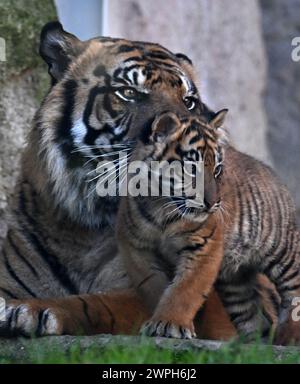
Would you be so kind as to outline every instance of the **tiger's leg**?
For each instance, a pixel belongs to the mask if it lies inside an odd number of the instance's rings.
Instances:
[[[229,340],[237,337],[237,331],[234,325],[231,321],[227,312],[217,292],[213,289],[204,305],[203,309],[199,311],[194,321],[195,329],[198,338],[204,339],[215,340]]]
[[[0,323],[0,336],[13,336],[17,335],[30,336],[59,335],[65,334],[74,335],[87,335],[103,333],[120,334],[136,334],[141,324],[150,316],[142,302],[133,290],[114,291],[107,293],[75,295],[57,299],[42,299],[12,300],[7,302],[6,313],[6,321]]]
[[[141,331],[148,336],[157,336],[181,338],[190,338],[196,336],[194,326],[194,318],[207,299],[213,287],[219,271],[223,255],[223,243],[222,228],[212,219],[209,226],[202,228],[198,231],[193,233],[187,237],[187,242],[182,249],[177,252],[180,254],[180,262],[177,267],[174,279],[164,292],[150,320],[145,323]]]
[[[267,303],[260,291],[262,288],[257,276],[254,272],[248,271],[247,273],[243,273],[231,279],[219,279],[216,286],[218,292],[229,316],[238,331],[239,334],[250,338],[257,332],[264,334],[270,330],[272,325],[273,320],[270,312],[268,309],[264,310],[264,304]]]
[[[300,245],[295,241],[291,241],[294,235],[295,234],[291,233],[284,249],[286,252],[281,252],[279,261],[275,259],[266,269],[265,273],[274,284],[281,298],[281,302],[279,316],[279,324],[276,337],[275,342],[279,344],[300,343],[300,321],[297,321],[297,318],[293,318],[293,309],[299,304],[298,300],[300,300],[300,267],[299,263],[300,251]]]
[[[95,294],[74,296],[58,299],[46,299],[12,300],[7,303],[6,321],[0,323],[0,336],[8,337],[21,335],[26,336],[39,336],[68,334],[73,335],[88,335],[105,333],[116,334],[137,334],[141,326],[150,315],[140,297],[131,289],[126,290]],[[202,338],[228,340],[236,335],[236,331],[216,293],[212,292],[207,301],[203,311],[196,321],[195,325],[198,336]]]

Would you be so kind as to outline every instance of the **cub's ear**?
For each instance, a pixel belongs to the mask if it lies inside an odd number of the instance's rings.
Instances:
[[[54,84],[62,78],[63,74],[68,67],[73,58],[79,55],[83,49],[83,43],[75,36],[65,31],[62,26],[58,21],[46,23],[41,32],[39,53],[44,60],[48,65],[48,71],[52,79],[52,83]]]
[[[160,142],[164,141],[167,136],[172,133],[176,131],[180,126],[180,121],[178,117],[173,113],[171,112],[167,112],[157,117],[154,121],[152,125],[152,133],[151,137],[153,141],[158,141]]]
[[[216,129],[222,126],[225,120],[225,118],[228,112],[228,109],[222,109],[214,114],[212,118],[209,122],[210,126],[215,129]]]
[[[188,63],[189,65],[193,65],[192,61],[189,57],[182,53],[176,53],[175,55],[180,62]]]

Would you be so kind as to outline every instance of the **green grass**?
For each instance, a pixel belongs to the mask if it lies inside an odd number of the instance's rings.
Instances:
[[[227,345],[217,351],[177,351],[159,348],[148,342],[143,342],[136,346],[125,346],[109,345],[105,348],[94,345],[85,350],[81,350],[79,343],[70,347],[68,351],[64,352],[54,347],[50,347],[44,344],[40,345],[35,341],[32,345],[32,349],[21,359],[4,359],[0,357],[0,363],[14,363],[59,364],[70,363],[72,364],[85,363],[109,364],[114,363],[195,363],[199,364],[228,363],[238,364],[243,363],[249,364],[266,363],[300,363],[300,353],[290,353],[279,359],[270,346],[264,346],[259,344],[245,345],[235,342]]]

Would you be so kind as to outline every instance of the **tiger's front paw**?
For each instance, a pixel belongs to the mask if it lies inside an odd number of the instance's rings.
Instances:
[[[184,326],[176,323],[172,321],[151,319],[145,323],[142,327],[140,333],[143,335],[153,337],[157,336],[171,338],[186,339],[190,339],[196,337],[196,333],[195,332],[193,323],[189,326]]]
[[[4,320],[0,322],[0,336],[5,337],[24,336],[26,337],[52,335],[61,335],[62,331],[59,319],[54,309],[48,308],[43,308],[36,304],[28,302],[29,303],[24,303],[17,301],[10,301],[6,306]]]

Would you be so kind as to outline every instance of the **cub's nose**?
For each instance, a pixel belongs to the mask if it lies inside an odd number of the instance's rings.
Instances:
[[[211,199],[207,199],[205,196],[204,200],[204,204],[206,209],[208,210],[213,207],[213,205],[216,203]]]
[[[209,210],[213,208],[214,209],[216,209],[220,207],[221,200],[219,199],[216,201],[212,199],[210,199],[204,198],[204,205],[207,210]]]

